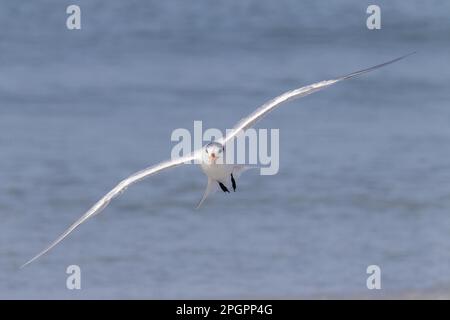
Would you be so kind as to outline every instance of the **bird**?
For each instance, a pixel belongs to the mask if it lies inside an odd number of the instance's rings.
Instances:
[[[401,60],[415,53],[415,51],[392,60],[333,79],[318,82],[292,90],[286,92],[266,102],[249,115],[241,119],[224,137],[208,143],[201,148],[185,156],[165,161],[137,172],[128,177],[120,182],[77,220],[71,225],[55,240],[40,252],[21,266],[23,268],[36,260],[51,250],[84,222],[101,212],[112,200],[120,195],[130,186],[144,179],[163,171],[177,167],[190,163],[199,163],[202,170],[207,177],[207,185],[203,195],[197,206],[198,209],[208,196],[208,195],[219,188],[224,192],[229,193],[231,188],[236,192],[236,178],[244,171],[249,168],[242,165],[232,165],[224,162],[227,144],[239,135],[253,126],[265,116],[286,102],[302,97],[306,96],[329,87],[339,82],[351,79]]]

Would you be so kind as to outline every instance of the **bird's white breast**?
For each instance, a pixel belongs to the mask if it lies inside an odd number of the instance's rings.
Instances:
[[[232,165],[222,164],[216,164],[202,163],[201,166],[203,172],[210,178],[214,180],[223,182],[228,180],[233,170],[233,166]]]

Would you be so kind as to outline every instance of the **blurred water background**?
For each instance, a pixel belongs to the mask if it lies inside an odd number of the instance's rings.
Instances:
[[[375,1],[382,9],[382,30],[371,31],[366,28],[366,7],[374,1],[332,1],[260,0],[230,1],[183,0],[157,1],[0,1],[0,298],[291,298],[314,297],[384,297],[408,294],[448,293],[450,286],[450,118],[449,61],[450,1]],[[259,124],[262,128],[280,128],[280,172],[274,176],[259,176],[256,172],[246,174],[238,182],[238,193],[213,195],[201,210],[193,210],[204,189],[206,179],[194,165],[161,174],[131,188],[100,215],[86,223],[49,254],[22,271],[17,268],[43,248],[122,178],[147,166],[168,158],[174,144],[169,139],[174,128],[192,128],[194,120],[204,120],[204,127],[230,128],[236,121],[267,100],[284,91],[380,63],[412,51],[419,52],[404,61],[284,106]],[[77,263],[82,269],[82,290],[66,290],[66,266]],[[82,30],[66,30],[66,6],[78,3],[82,12]],[[382,291],[366,290],[367,265],[378,264],[382,271]]]

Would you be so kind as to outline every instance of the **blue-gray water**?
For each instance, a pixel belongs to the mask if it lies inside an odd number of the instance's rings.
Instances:
[[[382,10],[382,30],[370,31],[365,27],[366,9],[372,1],[333,1],[317,3],[294,1],[89,1],[0,1],[0,298],[270,298],[383,296],[450,290],[450,119],[449,60],[450,2],[437,1],[377,1]],[[204,127],[228,128],[263,102],[284,91],[379,63],[416,50],[416,55],[378,71],[283,106],[260,123],[261,128],[280,128],[280,173],[274,176],[243,175],[234,194],[217,193],[199,210],[193,210],[203,191],[206,179],[194,165],[176,169],[133,186],[100,215],[86,223],[50,253],[23,270],[17,268],[44,247],[114,185],[129,174],[169,157],[173,143],[169,140],[173,128],[192,128],[194,120],[204,120]],[[82,12],[82,30],[67,31],[65,10],[68,4],[80,4]],[[66,290],[66,266],[77,263],[82,269],[82,290]],[[367,265],[378,264],[382,271],[382,290],[377,292],[366,290]]]

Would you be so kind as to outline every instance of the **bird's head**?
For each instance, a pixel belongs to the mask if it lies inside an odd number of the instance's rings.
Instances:
[[[210,164],[215,164],[219,159],[223,162],[224,150],[224,146],[221,144],[217,142],[210,142],[204,147],[203,156],[203,161]]]

